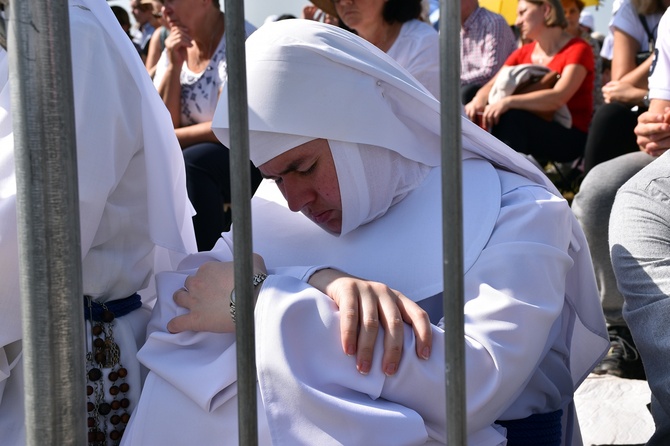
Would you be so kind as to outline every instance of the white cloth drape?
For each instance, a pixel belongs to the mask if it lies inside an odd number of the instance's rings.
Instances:
[[[148,287],[142,294],[145,302],[154,298],[152,274],[154,270],[174,269],[184,255],[197,251],[192,224],[192,208],[187,198],[182,155],[171,125],[171,120],[133,46],[106,3],[98,0],[71,0],[69,4],[74,92],[84,293],[101,302],[123,298]],[[19,291],[14,150],[9,94],[7,54],[0,50],[0,273],[0,435],[0,443],[18,445],[23,443],[22,376],[20,364],[21,308]],[[140,370],[135,354],[145,335],[148,312],[145,308],[115,322],[115,339],[121,348],[122,362],[130,372],[131,400],[138,402],[141,382]]]

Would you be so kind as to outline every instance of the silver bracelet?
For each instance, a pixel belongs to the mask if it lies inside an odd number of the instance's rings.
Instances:
[[[236,323],[236,316],[235,297],[236,299],[235,293],[235,289],[233,288],[230,294],[230,312],[233,323]],[[267,274],[263,273],[258,273],[253,276],[253,282],[252,282],[254,289],[259,285],[267,278]]]

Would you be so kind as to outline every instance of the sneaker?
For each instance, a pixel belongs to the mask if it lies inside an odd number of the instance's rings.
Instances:
[[[603,360],[594,368],[593,373],[599,375],[604,375],[606,374],[628,379],[647,380],[641,359],[628,328],[621,326],[613,326],[608,329],[611,347],[609,351]]]

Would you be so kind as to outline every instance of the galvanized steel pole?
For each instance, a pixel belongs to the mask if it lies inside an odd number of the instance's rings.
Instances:
[[[454,446],[467,444],[466,428],[464,315],[463,252],[461,147],[460,58],[460,0],[440,0],[440,35],[441,111],[443,206],[443,253],[445,333],[445,368],[447,415],[447,444]]]
[[[13,0],[10,5],[8,32],[12,112],[14,130],[20,270],[23,317],[23,357],[25,373],[26,432],[28,445],[80,445],[86,442],[84,318],[82,308],[81,260],[73,94],[68,5],[68,0]]]
[[[252,291],[252,278],[253,274],[251,228],[249,149],[247,93],[245,48],[244,9],[243,0],[225,0],[225,26],[227,58],[230,128],[230,158],[232,209],[235,272],[237,319],[237,373],[239,444],[247,446],[256,445],[258,441],[257,423],[256,374],[254,331],[254,303]]]

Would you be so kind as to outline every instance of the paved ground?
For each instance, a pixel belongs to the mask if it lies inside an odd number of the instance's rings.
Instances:
[[[575,398],[577,413],[581,428],[584,446],[601,445],[642,445],[649,439],[654,430],[653,420],[646,406],[650,401],[650,392],[646,381],[624,379],[606,375],[602,376],[590,375],[576,392]]]

